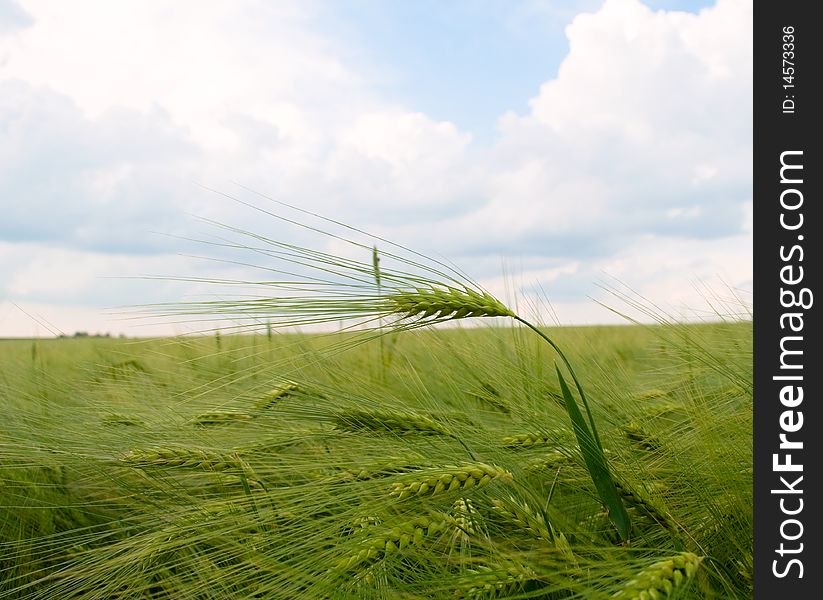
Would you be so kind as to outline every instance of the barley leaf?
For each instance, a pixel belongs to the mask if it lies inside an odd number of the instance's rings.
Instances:
[[[555,365],[562,394],[586,465],[601,500],[608,510],[610,517],[622,539],[627,540],[630,528],[630,522],[628,514],[619,495],[609,471],[604,452],[597,443],[566,383],[559,368]]]

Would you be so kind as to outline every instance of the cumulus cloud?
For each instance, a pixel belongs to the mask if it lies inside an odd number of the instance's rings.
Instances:
[[[145,110],[159,104],[203,142],[225,143],[218,118],[235,108],[279,122],[284,130],[301,137],[307,132],[295,115],[306,112],[304,108],[321,94],[347,87],[355,94],[357,77],[338,60],[338,48],[331,46],[324,37],[312,31],[313,4],[290,0],[274,3],[259,0],[199,2],[195,0],[182,0],[172,3],[152,1],[126,0],[115,3],[98,0],[80,0],[70,3],[30,0],[24,3],[35,24],[6,46],[11,53],[5,68],[6,77],[18,77],[53,88],[73,98],[87,115],[93,116],[116,106]]]
[[[72,261],[56,251],[98,254],[72,264],[146,272],[159,265],[177,243],[149,232],[192,234],[190,213],[279,236],[283,226],[196,187],[198,182],[233,193],[232,180],[313,211],[346,220],[407,245],[447,255],[495,289],[499,284],[500,256],[515,258],[523,265],[523,281],[543,282],[573,320],[602,318],[582,307],[602,272],[610,272],[651,293],[672,299],[678,273],[697,277],[722,275],[733,285],[751,280],[751,5],[744,0],[722,0],[698,13],[652,10],[638,0],[607,0],[594,11],[577,15],[566,28],[570,48],[557,73],[536,90],[527,112],[500,115],[496,140],[482,144],[453,124],[382,98],[349,47],[317,28],[316,17],[329,9],[321,3],[244,1],[102,2],[92,0],[64,3],[29,0],[21,5],[0,2],[0,17],[18,14],[13,35],[0,36],[0,168],[1,238],[22,248],[35,243],[45,262],[35,264],[15,254],[15,267],[6,268],[6,296],[59,303],[58,290],[36,286],[37,277],[49,278],[48,261]],[[84,293],[98,285],[78,275],[65,302],[84,302]],[[143,258],[109,261],[113,254]]]
[[[597,13],[579,15],[566,29],[571,48],[555,79],[545,83],[531,103],[530,115],[506,114],[500,122],[502,140],[499,149],[509,163],[506,169],[512,173],[541,158],[544,174],[534,189],[534,200],[575,206],[580,217],[564,227],[598,231],[604,236],[663,232],[673,235],[708,237],[731,235],[740,231],[744,204],[750,196],[751,124],[751,34],[750,11],[742,1],[726,0],[697,14],[654,11],[634,0],[608,0]],[[555,190],[585,184],[598,189],[562,194]]]
[[[487,154],[483,200],[471,211],[435,222],[428,232],[453,255],[485,255],[487,266],[489,255],[530,256],[545,265],[584,259],[583,267],[551,283],[550,294],[569,299],[595,292],[592,283],[609,271],[655,296],[674,299],[673,287],[660,282],[692,278],[717,278],[744,286],[751,282],[751,6],[745,2],[725,0],[698,13],[654,11],[636,0],[609,0],[596,12],[578,15],[566,29],[571,48],[556,77],[542,85],[527,114],[508,113],[499,120],[499,140]],[[522,276],[542,280],[540,267]],[[408,226],[402,236],[414,236]]]
[[[153,250],[163,240],[145,235],[163,223],[169,226],[180,220],[179,207],[170,206],[166,199],[179,193],[179,179],[175,174],[196,163],[200,151],[171,124],[166,113],[158,108],[144,113],[115,106],[94,119],[85,118],[71,98],[45,88],[14,79],[0,82],[0,126],[3,142],[0,146],[0,195],[3,211],[0,239],[27,241],[48,241],[81,248],[95,248],[99,250],[144,252]]]

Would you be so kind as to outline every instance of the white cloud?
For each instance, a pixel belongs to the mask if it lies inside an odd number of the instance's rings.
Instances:
[[[346,197],[338,208],[350,211],[359,207],[365,208],[365,214],[372,207],[418,219],[433,209],[437,212],[445,205],[462,204],[477,178],[465,154],[472,137],[449,122],[437,122],[420,113],[411,113],[398,110],[387,110],[358,115],[349,126],[341,130],[333,151],[325,165],[326,184],[329,194],[334,194],[336,190],[346,190]]]
[[[611,190],[609,205],[597,208],[579,199],[588,213],[607,213],[611,227],[645,226],[644,220],[631,212],[656,213],[682,204],[685,197],[707,205],[741,203],[746,199],[750,176],[751,70],[750,6],[735,0],[721,0],[718,6],[698,13],[654,12],[636,0],[608,0],[597,13],[579,15],[567,28],[571,51],[562,64],[557,77],[543,85],[538,96],[531,100],[532,113],[521,118],[508,114],[499,123],[507,154],[519,147],[551,157],[555,162],[554,181],[594,179],[606,184]]]
[[[45,0],[28,0],[24,5],[36,24],[7,43],[10,54],[5,70],[5,77],[16,77],[51,88],[72,98],[90,119],[116,105],[146,112],[160,105],[199,142],[207,146],[221,148],[232,139],[221,123],[221,116],[237,111],[276,123],[286,135],[301,137],[314,133],[317,126],[304,117],[306,110],[301,105],[315,100],[318,95],[348,89],[350,95],[357,93],[356,78],[340,61],[326,39],[310,31],[311,3],[289,1],[276,2],[221,0],[205,3],[196,0],[164,1],[125,0],[112,3],[105,0],[80,0],[68,3]]]
[[[556,77],[542,85],[527,114],[506,113],[499,119],[499,139],[484,155],[471,157],[484,168],[477,201],[458,213],[446,215],[428,229],[435,246],[454,254],[483,247],[490,255],[542,252],[547,259],[612,254],[640,236],[653,234],[709,239],[737,236],[742,230],[743,217],[751,192],[751,7],[745,2],[726,0],[699,13],[653,11],[637,0],[608,0],[597,12],[578,15],[566,29],[571,48]],[[394,229],[406,240],[414,236],[411,226]]]
[[[24,302],[35,302],[42,300],[72,304],[92,304],[100,309],[126,303],[130,294],[138,293],[141,302],[170,301],[183,290],[179,282],[161,282],[148,285],[137,280],[141,276],[175,274],[183,276],[202,272],[205,266],[189,258],[176,255],[159,254],[152,256],[102,253],[56,247],[40,243],[28,242],[0,242],[0,295]],[[227,269],[211,266],[212,272]]]

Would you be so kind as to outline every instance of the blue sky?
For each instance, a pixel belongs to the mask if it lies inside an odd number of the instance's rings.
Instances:
[[[0,0],[0,337],[39,335],[77,330],[173,334],[174,327],[135,330],[106,314],[105,307],[187,299],[204,290],[181,283],[151,284],[127,277],[144,274],[244,277],[250,273],[186,257],[206,251],[180,239],[214,234],[195,217],[214,219],[288,241],[311,242],[305,236],[203,188],[200,184],[255,202],[267,202],[233,183],[356,225],[425,252],[449,257],[492,291],[546,289],[563,323],[605,322],[615,318],[588,297],[598,295],[597,281],[614,277],[675,312],[703,303],[694,283],[713,281],[746,294],[751,284],[751,1],[643,2],[639,0],[389,2],[374,0],[319,1],[106,1]]]
[[[507,110],[526,111],[528,98],[534,95],[540,84],[554,74],[568,47],[563,31],[566,24],[579,10],[596,7],[600,2],[570,2],[561,8],[544,10],[530,2],[380,2],[371,0],[337,5],[337,23],[343,20],[347,37],[385,72],[384,92],[389,96],[438,120],[446,120],[484,140],[493,135],[496,118]]]
[[[386,96],[439,120],[446,120],[473,134],[476,140],[487,142],[494,136],[496,119],[507,110],[528,111],[528,101],[543,82],[553,76],[568,51],[568,42],[564,34],[565,26],[580,12],[597,10],[604,0],[523,1],[505,0],[452,0],[448,2],[425,0],[413,2],[370,0],[353,0],[333,4],[333,17],[323,19],[323,29],[333,35],[342,36],[360,55],[363,60],[382,72],[384,78],[379,87]],[[646,1],[646,5],[655,10],[679,10],[695,13],[713,3],[711,1]]]

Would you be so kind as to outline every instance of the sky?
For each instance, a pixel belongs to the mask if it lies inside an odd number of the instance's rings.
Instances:
[[[221,249],[187,241],[216,234],[204,218],[291,243],[316,243],[321,250],[338,251],[332,239],[314,239],[229,197],[279,211],[267,196],[352,225],[432,256],[446,257],[493,293],[527,298],[540,289],[563,325],[620,321],[598,302],[624,309],[602,286],[624,285],[672,315],[701,314],[711,293],[748,299],[752,286],[752,8],[750,0],[685,1],[623,0],[469,0],[407,2],[375,0],[164,0],[0,0],[0,337],[47,336],[78,331],[133,335],[182,333],[183,325],[123,320],[117,307],[186,300],[204,292],[195,282],[145,279],[141,276],[245,278],[254,274],[246,268],[191,256],[220,256]]]

